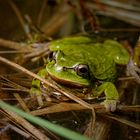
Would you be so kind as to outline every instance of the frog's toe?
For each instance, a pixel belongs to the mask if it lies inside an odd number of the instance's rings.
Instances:
[[[103,104],[108,112],[111,112],[109,111],[114,112],[116,109],[117,105],[117,101],[115,100],[106,100],[102,103],[100,104]]]
[[[33,88],[30,89],[30,94],[32,98],[36,97],[37,99],[37,103],[38,101],[39,106],[43,106],[43,103],[41,91],[37,89]]]
[[[40,107],[44,105],[43,103],[42,96],[41,95],[37,95],[37,100]]]

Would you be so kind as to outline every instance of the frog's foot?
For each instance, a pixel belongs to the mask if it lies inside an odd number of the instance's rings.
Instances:
[[[139,68],[133,63],[132,58],[131,58],[127,66],[127,70],[129,75],[133,76],[140,85],[140,68]]]
[[[30,89],[30,94],[33,99],[34,97],[37,98],[37,101],[40,107],[43,106],[43,102],[42,95],[40,90],[33,87]]]
[[[100,104],[103,104],[105,106],[106,110],[106,111],[111,112],[109,111],[114,112],[116,110],[117,104],[117,100],[106,100]]]

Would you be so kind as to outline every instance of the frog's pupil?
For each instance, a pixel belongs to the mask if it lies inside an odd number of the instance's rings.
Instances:
[[[85,78],[88,78],[89,74],[89,67],[86,65],[81,64],[77,66],[76,66],[75,70],[79,76],[81,76]]]
[[[81,68],[78,70],[82,73],[87,73],[87,68]]]

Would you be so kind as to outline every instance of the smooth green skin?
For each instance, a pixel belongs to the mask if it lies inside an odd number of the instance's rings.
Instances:
[[[92,88],[93,86],[93,95],[98,96],[103,92],[105,93],[106,97],[105,103],[110,104],[114,99],[115,101],[119,99],[118,93],[113,83],[112,83],[116,77],[117,74],[116,69],[116,64],[122,64],[124,65],[128,63],[129,59],[129,55],[128,53],[121,44],[116,41],[112,40],[107,40],[103,43],[93,43],[93,40],[90,38],[82,36],[78,36],[80,37],[72,37],[61,39],[62,40],[53,41],[49,44],[49,48],[52,52],[57,51],[57,53],[55,57],[55,61],[53,60],[49,62],[46,66],[46,72],[48,72],[51,77],[55,77],[55,79],[59,79],[59,81],[63,80],[63,83],[67,82],[71,85],[77,85],[83,87],[88,87]],[[90,78],[84,78],[76,74],[76,72],[72,69],[70,69],[64,70],[63,67],[70,68],[72,68],[79,64],[85,64],[89,66],[90,74]],[[95,83],[93,82],[96,78],[96,81],[102,81],[102,83],[100,86],[96,87]],[[111,105],[112,107],[112,102]]]

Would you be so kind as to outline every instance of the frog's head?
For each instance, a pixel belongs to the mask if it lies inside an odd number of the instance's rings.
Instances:
[[[78,56],[78,54],[75,55],[71,53],[65,53],[59,50],[59,51],[52,52],[49,57],[49,61],[46,67],[48,73],[51,77],[53,79],[57,82],[66,85],[76,87],[88,87],[90,85],[89,74],[89,68],[84,61],[80,55]]]

